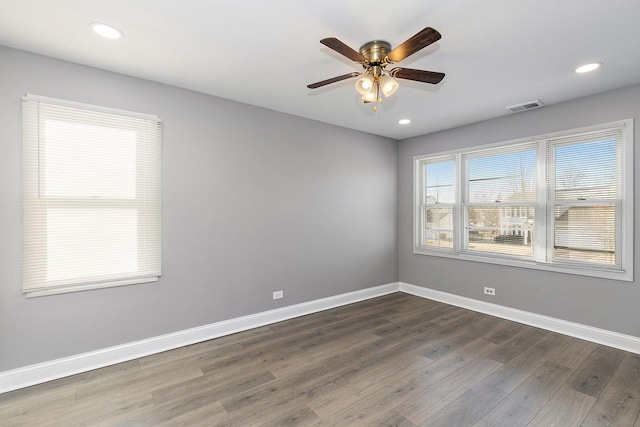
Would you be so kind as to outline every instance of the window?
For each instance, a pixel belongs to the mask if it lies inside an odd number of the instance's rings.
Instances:
[[[631,238],[633,234],[633,122],[629,120],[477,148],[473,150],[415,157],[415,253],[440,256],[632,281],[633,249]]]
[[[618,137],[615,131],[605,131],[586,140],[579,138],[561,138],[550,142],[550,149],[547,154],[550,166],[547,179],[551,194],[548,206],[548,217],[553,223],[553,235],[549,235],[550,244],[548,257],[556,261],[571,262],[587,262],[600,264],[621,268],[620,248],[616,249],[616,242],[621,242],[620,226],[622,217],[620,186],[623,168],[618,167]]]
[[[108,109],[28,95],[23,98],[23,291],[29,296],[35,296],[154,281],[161,275],[161,262],[160,122],[157,117]]]
[[[508,147],[461,155],[466,172],[464,198],[462,203],[465,214],[465,245],[470,253],[502,254],[529,259],[533,257],[532,237],[534,224],[536,200],[536,184],[535,173],[537,152],[535,145],[527,144],[514,147]]]
[[[431,162],[426,163],[423,170],[425,186],[424,193],[424,207],[421,212],[424,216],[423,242],[427,246],[453,248],[453,235],[455,192],[455,164],[453,159],[438,159]]]

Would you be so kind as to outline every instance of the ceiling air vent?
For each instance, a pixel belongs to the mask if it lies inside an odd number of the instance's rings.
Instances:
[[[536,99],[536,100],[529,101],[521,104],[514,105],[507,107],[505,108],[513,112],[520,112],[522,111],[534,109],[542,107],[544,105],[541,101]]]

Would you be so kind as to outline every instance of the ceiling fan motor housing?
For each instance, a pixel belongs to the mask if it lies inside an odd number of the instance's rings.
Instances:
[[[370,65],[381,65],[383,66],[387,64],[386,60],[387,56],[391,50],[391,46],[388,42],[384,41],[377,41],[371,41],[361,46],[359,51],[364,57],[368,59]]]

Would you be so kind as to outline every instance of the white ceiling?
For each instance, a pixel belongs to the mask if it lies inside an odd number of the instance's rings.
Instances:
[[[548,105],[640,82],[640,0],[397,0],[392,2],[375,0],[182,0],[0,0],[0,44],[163,83],[391,138],[402,139],[509,114],[504,107],[536,99]],[[447,76],[438,86],[403,80],[394,96],[385,100],[374,114],[371,105],[364,105],[354,88],[355,78],[310,91],[305,85],[360,69],[356,64],[318,43],[321,38],[336,37],[356,50],[367,41],[381,38],[395,47],[428,25],[442,33],[442,40],[400,62],[399,66],[444,72]],[[124,31],[125,38],[115,41],[102,38],[90,31],[89,22],[106,22]],[[593,74],[579,75],[573,71],[578,65],[597,60],[605,65]],[[410,118],[413,122],[406,127],[396,124],[399,118]]]

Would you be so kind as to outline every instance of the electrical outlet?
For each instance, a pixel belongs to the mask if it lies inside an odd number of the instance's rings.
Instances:
[[[284,298],[283,297],[283,292],[282,290],[280,291],[274,291],[273,294],[273,300],[280,299]]]
[[[497,295],[495,293],[495,288],[485,287],[484,288],[484,294],[493,296]]]

